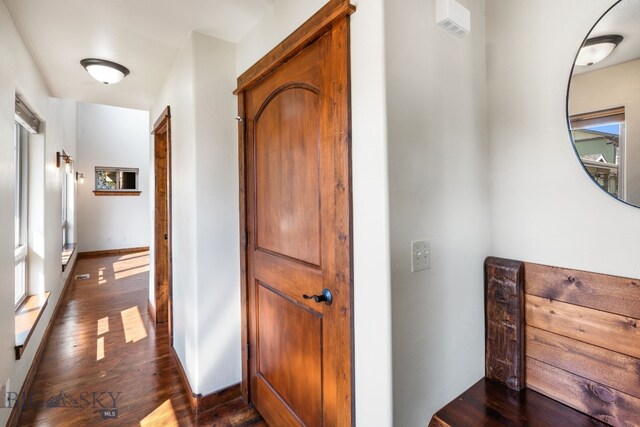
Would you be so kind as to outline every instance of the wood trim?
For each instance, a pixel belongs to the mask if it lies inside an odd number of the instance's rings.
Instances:
[[[524,364],[524,345],[525,341],[524,328],[524,294],[523,289],[524,277],[523,262],[490,257],[485,260],[485,322],[486,346],[485,373],[486,377],[500,382],[511,389],[518,391],[525,387]]]
[[[33,333],[47,306],[51,292],[47,291],[42,296],[36,295],[28,296],[16,311],[15,316],[25,315],[27,312],[35,310],[37,311],[36,317],[29,322],[28,332],[23,338],[21,337],[19,341],[16,334],[15,355],[16,360],[20,360]],[[37,300],[37,307],[26,308],[31,302]],[[16,320],[16,328],[18,325],[17,318]]]
[[[93,192],[95,196],[139,196],[141,195],[141,191],[135,190],[117,190],[113,191],[105,190],[94,190]]]
[[[66,269],[77,248],[77,243],[72,243],[74,244],[69,244],[64,246],[62,252],[62,271],[63,273]]]
[[[165,119],[170,119],[171,117],[170,106],[166,106],[165,108],[158,118],[154,124],[152,129],[153,129],[151,133],[154,134],[159,131],[163,131],[165,129],[160,129],[160,127]]]
[[[152,321],[155,327],[156,323],[156,311],[154,306],[148,299],[148,312]]]
[[[284,40],[240,76],[237,80],[237,88],[234,92],[235,95],[247,89],[269,74],[282,64],[287,61],[330,30],[335,21],[345,16],[349,16],[355,12],[355,6],[351,5],[347,0],[330,0],[328,3]]]
[[[436,415],[433,416],[429,423],[428,427],[451,427],[450,425],[439,418],[436,413]]]
[[[170,353],[177,367],[179,376],[185,392],[189,401],[192,410],[196,416],[199,414],[215,408],[231,401],[241,396],[241,383],[232,385],[215,392],[205,395],[194,393],[191,387],[187,376],[183,366],[173,346],[170,346]]]
[[[195,394],[191,388],[188,378],[179,357],[176,352],[173,346],[170,346],[170,352],[173,359],[176,365],[181,382],[186,395],[189,401],[191,408],[194,413],[197,413],[197,409],[198,407],[197,402],[199,395]]]
[[[340,313],[342,329],[339,335],[334,335],[335,342],[327,341],[326,345],[339,345],[349,355],[333,353],[333,360],[329,359],[328,364],[339,367],[334,371],[337,385],[335,409],[328,406],[326,398],[323,405],[325,414],[330,414],[333,418],[327,418],[330,423],[355,425],[355,404],[354,293],[353,273],[354,269],[352,174],[351,141],[352,137],[351,120],[350,15],[356,10],[347,2],[342,2],[347,9],[332,22],[331,51],[341,53],[330,57],[335,70],[341,70],[330,77],[332,95],[331,120],[335,125],[333,137],[336,146],[333,162],[333,173],[335,185],[333,189],[333,196],[335,203],[335,214],[333,221],[335,236],[340,243],[334,246],[333,258],[335,279],[325,276],[325,286],[332,286],[334,281],[343,283],[343,300],[348,299],[340,309]],[[336,415],[331,414],[335,410]]]
[[[167,106],[155,123],[153,131],[154,139],[154,162],[153,166],[155,177],[154,222],[153,227],[154,231],[155,253],[154,258],[151,262],[155,272],[154,285],[156,319],[156,323],[167,323],[169,332],[171,345],[173,345],[173,305],[172,266],[172,145],[170,106]],[[166,185],[158,186],[158,152],[166,155],[164,159],[166,168],[166,177],[163,172],[162,179]],[[158,221],[158,215],[159,203],[167,204],[162,208],[166,210],[166,223],[161,227]],[[158,249],[158,242],[162,239],[166,240],[166,252]],[[161,145],[164,139],[164,148]],[[158,135],[164,133],[164,137]],[[164,279],[166,277],[166,286]]]
[[[113,256],[130,254],[149,251],[151,249],[147,246],[145,247],[123,248],[120,249],[104,250],[81,252],[78,253],[78,258],[93,258],[98,257]]]
[[[198,409],[197,413],[202,413],[229,402],[237,398],[241,397],[241,383],[237,383],[210,394],[199,396],[197,404]]]
[[[50,335],[52,327],[65,299],[68,290],[72,281],[73,281],[79,255],[74,259],[72,267],[66,280],[57,302],[48,324],[44,332],[38,348],[35,355],[30,368],[21,387],[18,400],[12,409],[6,425],[8,427],[16,427],[22,413],[24,397],[30,389],[36,374],[43,353]]]
[[[625,119],[625,106],[608,109],[572,115],[569,117],[572,127],[578,126],[582,123],[593,121],[614,116],[618,116],[618,118],[624,121]]]
[[[241,384],[241,393],[246,402],[250,402],[249,389],[249,362],[248,313],[247,262],[248,255],[247,250],[248,243],[247,238],[248,234],[246,220],[247,212],[246,187],[247,183],[246,170],[246,130],[245,121],[243,120],[238,122],[238,145],[239,167],[239,213],[240,219],[239,223],[240,245],[241,287],[241,337],[242,341],[241,350],[242,377]],[[238,111],[239,117],[245,117],[245,92],[238,93]]]

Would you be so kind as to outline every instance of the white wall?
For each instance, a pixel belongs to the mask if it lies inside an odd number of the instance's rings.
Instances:
[[[356,13],[351,16],[352,152],[352,165],[354,272],[355,396],[356,424],[360,426],[391,426],[393,422],[392,359],[391,340],[391,299],[390,276],[388,152],[386,113],[388,109],[385,87],[384,12],[385,0],[367,0],[358,3]]]
[[[640,210],[623,204],[597,188],[582,169],[571,145],[566,125],[565,100],[568,78],[577,49],[597,19],[613,4],[614,0],[543,0],[537,1],[487,0],[487,48],[492,190],[492,251],[494,255],[553,265],[632,277],[640,277],[640,264],[637,259],[640,248]],[[606,232],[596,232],[605,224]]]
[[[295,30],[325,4],[329,0],[307,0],[303,1],[289,0],[276,0],[264,16],[237,44],[236,69],[238,77]]]
[[[166,105],[170,105],[172,117],[172,161],[173,181],[172,185],[173,227],[174,346],[188,374],[194,392],[208,394],[241,381],[240,301],[238,161],[237,147],[236,100],[232,93],[235,87],[235,46],[231,43],[193,32],[168,78],[151,116],[152,122],[156,120]]]
[[[76,103],[49,98],[49,92],[34,62],[25,47],[17,32],[4,3],[0,2],[0,199],[6,202],[0,205],[0,273],[4,286],[0,287],[0,321],[4,326],[0,331],[0,380],[2,385],[8,377],[11,381],[11,391],[19,391],[59,297],[62,286],[69,272],[61,274],[61,197],[60,184],[62,171],[55,166],[55,153],[64,147],[75,157],[76,133]],[[52,293],[47,307],[33,334],[21,360],[16,362],[14,352],[14,308],[13,304],[14,262],[14,249],[13,244],[14,220],[13,203],[5,203],[14,199],[14,166],[13,162],[14,102],[16,92],[20,93],[28,105],[44,122],[41,135],[29,139],[39,153],[40,163],[32,167],[41,168],[41,181],[37,184],[45,188],[39,193],[44,200],[32,204],[33,209],[41,209],[42,224],[39,231],[43,238],[32,243],[40,256],[43,287]],[[0,408],[0,424],[6,423],[10,410]]]
[[[484,375],[484,334],[483,263],[490,250],[489,184],[487,118],[486,114],[484,1],[462,0],[461,4],[471,10],[471,33],[461,39],[451,36],[435,24],[435,1],[409,0],[401,3],[387,1],[385,12],[386,32],[389,151],[393,338],[394,426],[425,426],[433,413]],[[411,273],[411,240],[430,240],[432,269]]]
[[[149,246],[150,234],[149,203],[151,188],[149,184],[149,112],[95,104],[78,103],[78,141],[77,170],[85,176],[84,184],[78,184],[78,209],[83,213],[79,217],[79,252],[141,247]],[[95,188],[95,170],[96,166],[139,168],[138,176],[140,196],[96,196],[93,192]]]
[[[351,17],[352,140],[352,158],[354,241],[355,392],[356,424],[364,426],[387,426],[392,424],[390,287],[389,274],[389,244],[385,73],[384,68],[384,38],[383,0],[368,0],[359,3],[357,12]],[[319,0],[302,2],[293,0],[279,0],[274,3],[273,8],[237,45],[237,70],[240,74],[275,46],[317,11],[327,1]]]
[[[624,153],[624,165],[628,166],[624,169],[626,201],[640,207],[640,60],[636,60],[573,76],[571,81],[570,114],[576,114],[603,110],[609,108],[624,106],[626,115],[625,122],[626,143]]]
[[[193,390],[198,381],[197,334],[197,314],[198,300],[195,250],[196,246],[196,221],[193,216],[196,211],[196,190],[193,184],[196,180],[195,169],[195,99],[194,64],[194,44],[191,36],[177,58],[164,84],[155,106],[150,113],[150,123],[152,127],[168,104],[171,110],[171,164],[173,177],[172,188],[172,240],[173,320],[174,347],[181,361]],[[155,188],[153,136],[150,140],[150,188]],[[154,304],[154,269],[150,268],[150,301]],[[151,227],[153,227],[155,197],[151,193],[150,204]],[[154,233],[151,231],[151,259],[154,259]]]
[[[237,103],[233,91],[235,87],[235,44],[194,32],[193,36],[195,53],[196,130],[197,242],[198,305],[199,389],[206,393],[240,382],[241,378],[241,336],[239,217],[239,186],[237,129]]]

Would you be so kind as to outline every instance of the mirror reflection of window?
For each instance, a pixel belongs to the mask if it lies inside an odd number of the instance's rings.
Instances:
[[[571,124],[571,131],[576,151],[584,166],[594,180],[606,191],[615,197],[625,199],[624,184],[624,156],[625,136],[624,107],[615,109],[572,116],[570,120]]]

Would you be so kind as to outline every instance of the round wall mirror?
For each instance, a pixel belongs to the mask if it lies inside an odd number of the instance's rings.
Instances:
[[[585,170],[599,187],[612,196],[628,204],[640,207],[640,0],[620,0],[613,5],[594,26],[578,50],[569,85],[567,100],[567,112],[570,131],[574,148]]]

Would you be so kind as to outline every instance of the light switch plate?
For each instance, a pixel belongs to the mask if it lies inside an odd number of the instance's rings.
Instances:
[[[412,249],[411,258],[411,271],[415,272],[431,268],[430,245],[429,241],[424,240],[419,241],[413,241],[411,245]]]

